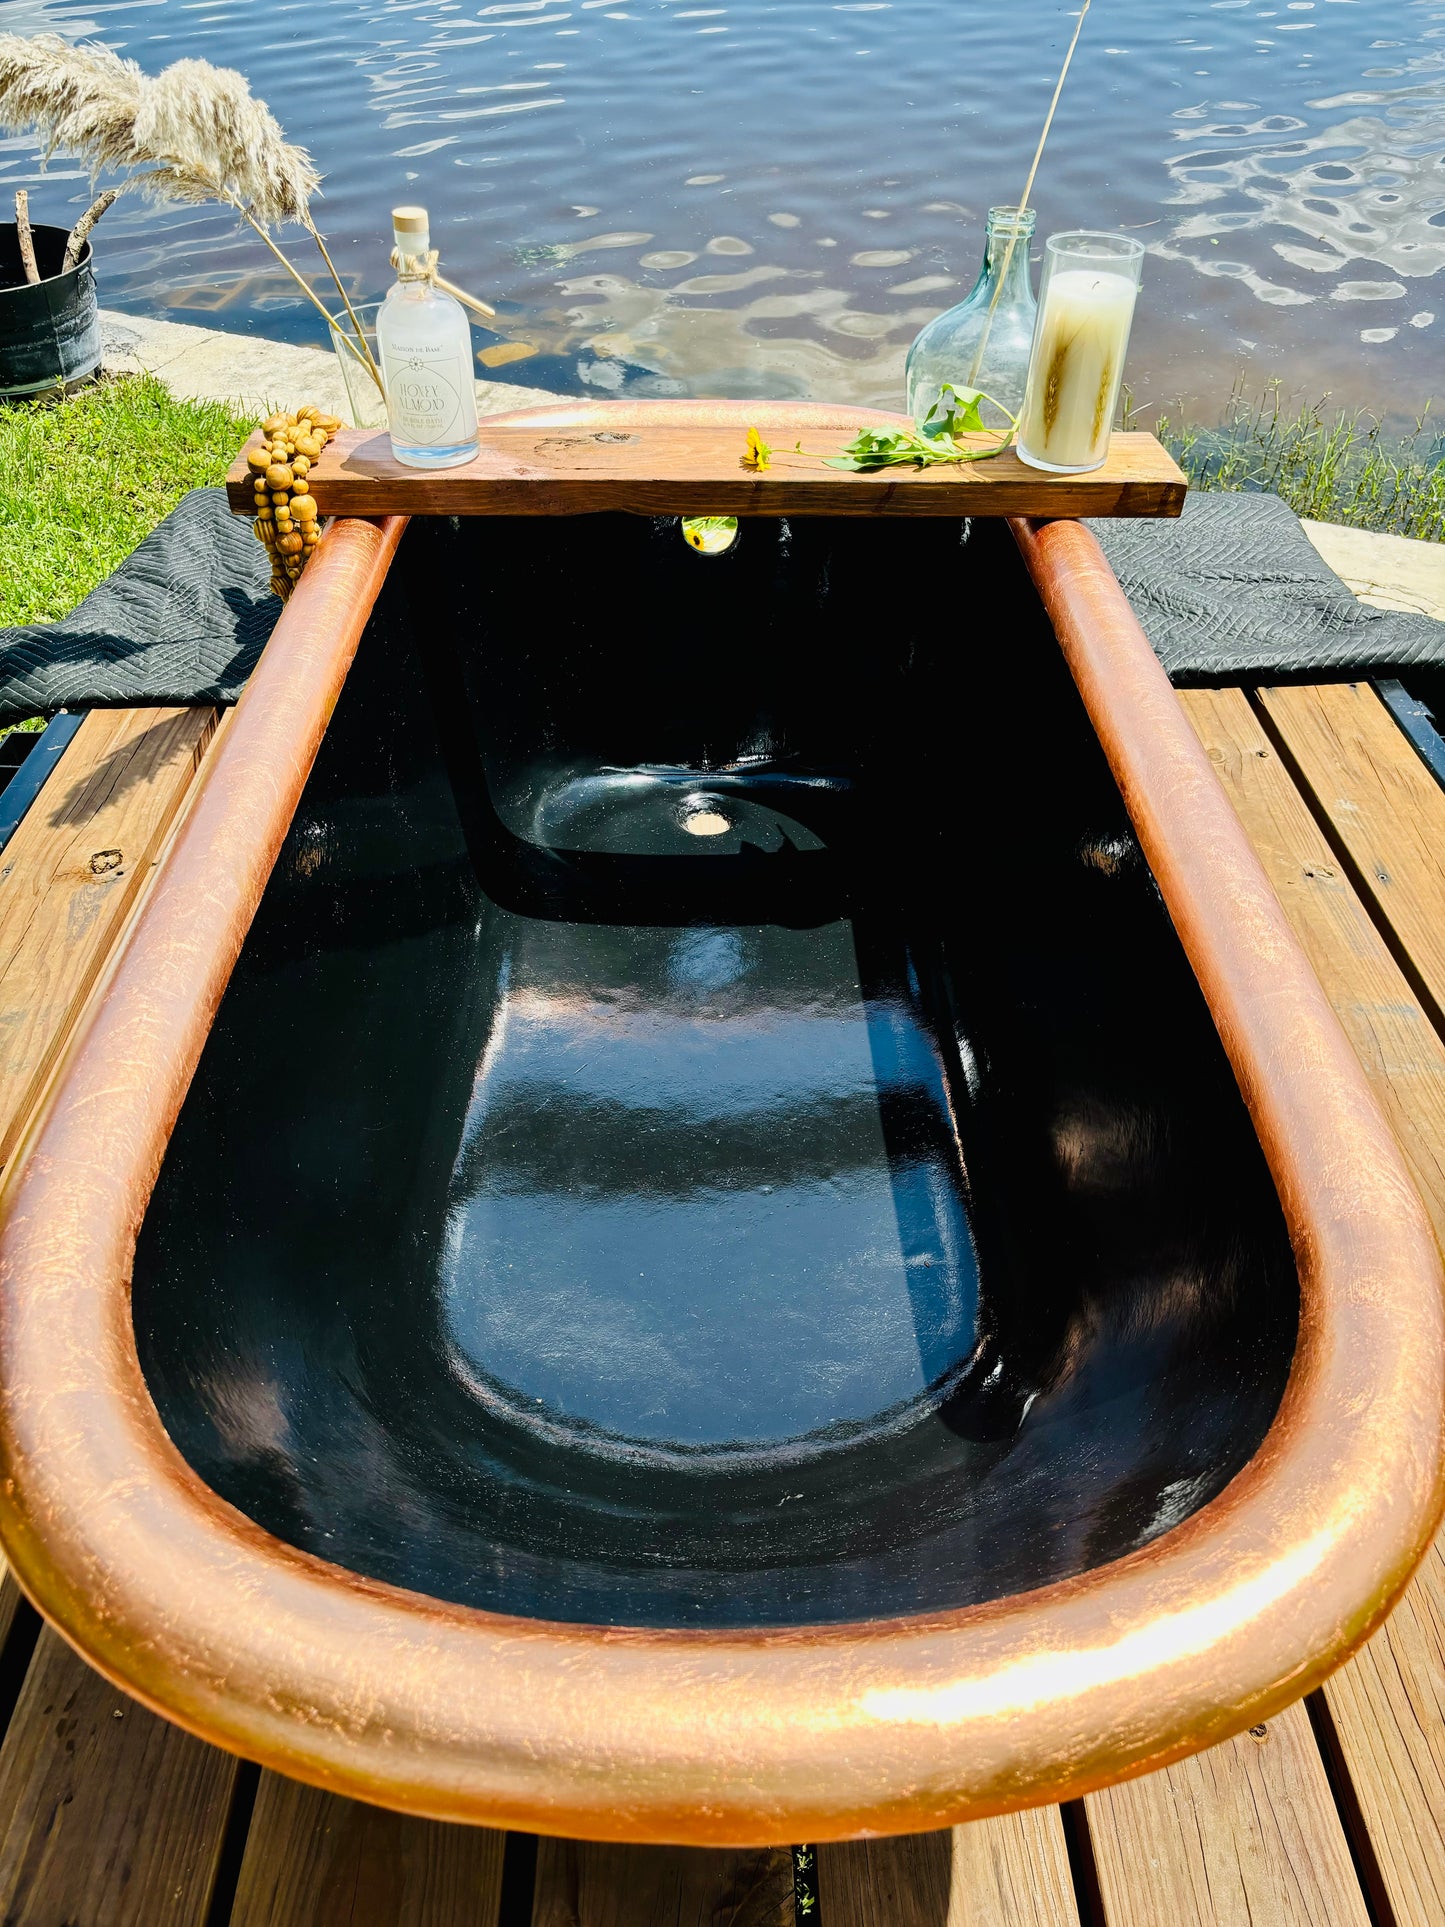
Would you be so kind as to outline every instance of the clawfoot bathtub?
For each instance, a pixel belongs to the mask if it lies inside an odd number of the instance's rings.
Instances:
[[[1440,1517],[1444,1356],[1439,1258],[1392,1138],[1203,753],[1086,527],[933,513],[754,507],[728,555],[690,551],[654,477],[651,513],[531,513],[512,471],[497,513],[333,521],[204,771],[197,797],[7,1174],[0,1231],[0,1532],[25,1591],[94,1666],[203,1738],[311,1782],[417,1813],[596,1838],[755,1844],[909,1831],[1080,1793],[1222,1739],[1296,1700],[1366,1638],[1399,1595]],[[511,440],[642,433],[618,403],[515,418]],[[763,405],[713,407],[736,439]]]

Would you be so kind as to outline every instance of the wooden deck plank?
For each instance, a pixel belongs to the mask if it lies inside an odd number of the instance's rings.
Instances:
[[[206,1922],[229,1816],[238,1763],[147,1712],[106,1684],[48,1627],[40,1634],[0,1752],[0,1919],[40,1927],[187,1927]],[[206,708],[94,710],[85,720],[0,858],[0,1158],[7,1158],[152,870],[216,729],[216,711]],[[19,1593],[7,1571],[0,1592],[0,1634],[14,1619]]]
[[[296,1783],[270,1772],[262,1772],[229,1927],[495,1927],[499,1906],[505,1833],[414,1819]]]
[[[952,1910],[947,1927],[1078,1927],[1080,1916],[1071,1873],[1060,1808],[1052,1806],[979,1822],[952,1830]]]
[[[0,1651],[9,1638],[21,1600],[20,1590],[4,1556],[0,1553]]]
[[[819,1898],[823,1927],[1080,1927],[1060,1810],[1055,1806],[989,1819],[941,1832],[819,1848]]]
[[[1438,1233],[1445,1238],[1445,1047],[1348,878],[1344,865],[1300,796],[1269,735],[1241,690],[1182,691],[1179,699],[1235,807],[1289,919],[1395,1131]],[[1383,709],[1403,756],[1416,761],[1414,751]]]
[[[200,1927],[207,1920],[238,1763],[141,1708],[92,1672],[50,1628],[42,1632],[0,1753],[0,1918],[10,1927]]]
[[[536,1891],[532,1927],[794,1927],[792,1860],[788,1848],[727,1851],[687,1848],[653,1848],[544,1839],[539,1844]]]
[[[1442,1243],[1445,1239],[1445,1044],[1431,1025],[1330,844],[1284,768],[1264,727],[1241,691],[1191,691],[1180,698],[1241,816],[1289,917],[1389,1117]],[[1325,1685],[1324,1695],[1363,1826],[1362,1857],[1374,1864],[1399,1927],[1436,1927],[1445,1917],[1445,1560],[1438,1540],[1397,1610],[1365,1649]],[[1413,761],[1415,752],[1396,729],[1396,745],[1377,736],[1378,749]]]
[[[1395,1927],[1438,1927],[1445,1918],[1445,1558],[1438,1538],[1399,1606],[1363,1650],[1322,1688],[1343,1770],[1348,1776],[1368,1846],[1370,1869],[1385,1892]]]
[[[956,1927],[970,1917],[953,1909],[953,1835],[963,1828],[818,1847],[818,1905],[824,1927]]]
[[[344,430],[329,444],[306,478],[321,515],[555,515],[617,510],[644,514],[972,516],[1178,516],[1187,490],[1184,475],[1153,434],[1115,433],[1105,465],[1084,475],[1048,475],[1030,468],[1011,450],[987,461],[918,470],[898,467],[867,474],[830,469],[824,462],[857,434],[857,420],[802,419],[786,402],[758,402],[738,423],[679,426],[646,419],[517,425],[482,424],[480,453],[472,462],[445,470],[421,471],[395,462],[387,435],[375,430]],[[226,478],[230,505],[243,514],[254,509],[254,483],[243,451]],[[746,421],[753,421],[775,451],[766,472],[753,472],[744,464]],[[979,447],[996,447],[994,436],[966,437]],[[246,449],[261,447],[259,431]]]
[[[1369,1916],[1305,1708],[1298,1703],[1263,1726],[1157,1773],[1090,1795],[1085,1803],[1107,1927],[1311,1927],[1369,1927]]]
[[[1445,793],[1407,741],[1390,713],[1367,682],[1265,689],[1258,693],[1264,712],[1353,865],[1359,885],[1394,932],[1410,978],[1436,1025],[1445,1025]]]
[[[43,1090],[81,1008],[145,883],[217,726],[214,708],[131,709],[91,711],[0,858],[0,1165],[8,1162],[23,1124]]]

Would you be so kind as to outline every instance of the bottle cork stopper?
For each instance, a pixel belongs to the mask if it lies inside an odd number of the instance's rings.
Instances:
[[[392,218],[394,231],[398,237],[427,234],[429,228],[429,219],[426,209],[416,206],[404,206],[393,209]]]

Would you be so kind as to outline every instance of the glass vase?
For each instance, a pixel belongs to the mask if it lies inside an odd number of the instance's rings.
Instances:
[[[1016,415],[1023,401],[1036,312],[1029,267],[1029,247],[1037,219],[1034,210],[997,206],[988,212],[984,257],[977,281],[965,300],[928,323],[912,344],[907,361],[907,408],[921,427],[944,385],[982,389]]]
[[[354,336],[348,326],[344,332],[333,325],[331,329],[332,343],[346,397],[350,425],[357,428],[387,427],[388,417],[385,396],[364,361],[354,347]],[[381,303],[367,303],[354,309],[374,358],[380,359],[376,337],[376,322]]]

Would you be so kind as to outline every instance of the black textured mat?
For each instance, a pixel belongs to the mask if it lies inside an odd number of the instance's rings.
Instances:
[[[1445,665],[1445,624],[1426,616],[1380,609],[1360,602],[1318,554],[1292,510],[1275,495],[1259,493],[1190,493],[1179,520],[1094,519],[1089,523],[1171,679],[1181,685],[1365,675],[1424,665]]]
[[[0,629],[0,722],[71,707],[235,703],[280,613],[280,603],[269,591],[269,562],[248,521],[229,512],[223,488],[193,490],[104,582],[61,621]]]

